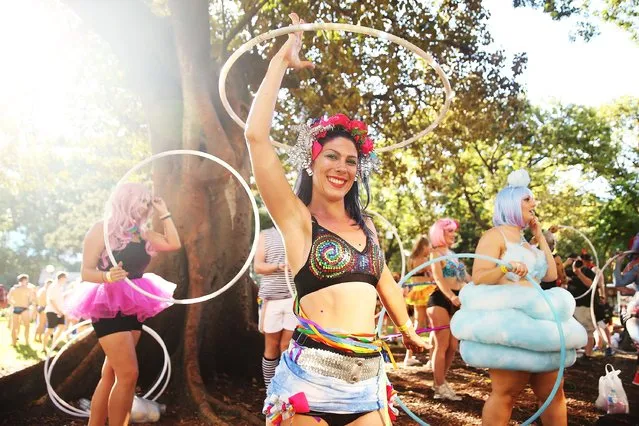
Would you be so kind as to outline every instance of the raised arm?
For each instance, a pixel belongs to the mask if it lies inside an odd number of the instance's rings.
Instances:
[[[158,251],[172,251],[177,250],[182,246],[179,237],[178,232],[164,201],[160,197],[155,197],[152,202],[156,213],[160,219],[163,226],[163,234],[152,230],[147,231],[143,237],[150,242],[153,248]]]
[[[302,32],[290,34],[288,40],[270,62],[267,73],[258,90],[250,110],[245,131],[245,136],[249,149],[253,172],[259,192],[273,219],[280,229],[285,233],[289,229],[296,228],[309,221],[308,213],[304,205],[294,194],[285,176],[284,170],[276,153],[270,141],[270,130],[278,94],[284,74],[288,68],[299,69],[314,67],[309,61],[300,61],[299,56],[302,40]],[[293,24],[303,23],[294,12],[291,16]]]

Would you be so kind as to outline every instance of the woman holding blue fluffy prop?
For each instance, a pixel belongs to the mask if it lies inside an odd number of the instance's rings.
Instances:
[[[460,352],[466,364],[489,369],[492,385],[491,394],[484,406],[482,420],[483,425],[508,425],[515,399],[529,382],[540,404],[549,396],[555,383],[560,365],[559,333],[551,311],[532,283],[523,278],[528,274],[538,281],[554,281],[558,275],[552,254],[542,233],[542,227],[533,211],[537,203],[529,187],[530,177],[524,169],[509,174],[508,185],[497,194],[493,219],[494,227],[482,235],[475,253],[501,259],[511,265],[509,269],[489,261],[476,259],[473,266],[473,284],[465,286],[460,293],[461,307],[451,322],[451,332],[461,341]],[[566,340],[566,366],[572,365],[576,358],[575,349],[584,346],[587,340],[586,331],[572,316],[575,308],[574,298],[565,289],[553,288],[545,292],[560,317]],[[553,400],[541,416],[544,425],[567,425],[566,400],[560,387]],[[531,246],[524,238],[523,231],[528,226],[539,243],[539,248]]]

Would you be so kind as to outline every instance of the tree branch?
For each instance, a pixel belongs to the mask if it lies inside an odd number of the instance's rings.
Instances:
[[[227,34],[226,34],[222,43],[222,52],[225,53],[227,52],[228,45],[235,37],[241,31],[247,26],[251,20],[261,9],[268,0],[260,0],[251,5],[250,9],[246,10],[244,15],[240,19],[233,28],[231,28]]]

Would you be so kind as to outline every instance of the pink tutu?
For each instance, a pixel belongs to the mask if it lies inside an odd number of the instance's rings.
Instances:
[[[96,320],[104,318],[114,318],[120,311],[124,316],[136,315],[138,320],[142,322],[169,307],[172,303],[155,300],[139,292],[124,281],[118,281],[111,283],[97,283],[84,282],[80,283],[74,293],[66,303],[69,315],[73,317]],[[145,273],[143,277],[131,280],[135,285],[150,293],[165,298],[172,298],[176,285],[153,273]]]

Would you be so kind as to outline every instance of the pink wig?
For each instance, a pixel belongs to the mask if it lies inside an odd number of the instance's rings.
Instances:
[[[135,230],[139,231],[140,235],[144,235],[147,229],[147,225],[153,209],[151,204],[152,198],[151,191],[145,185],[138,183],[126,183],[119,186],[110,199],[111,209],[111,214],[108,220],[109,243],[113,252],[124,249],[132,239]],[[101,255],[103,266],[105,267],[110,264],[106,250]],[[147,240],[145,247],[147,252],[151,255],[156,254]]]
[[[432,247],[438,247],[447,246],[444,235],[444,231],[448,231],[455,230],[459,229],[459,224],[456,220],[448,218],[444,218],[436,221],[431,227],[429,231],[429,235]]]

